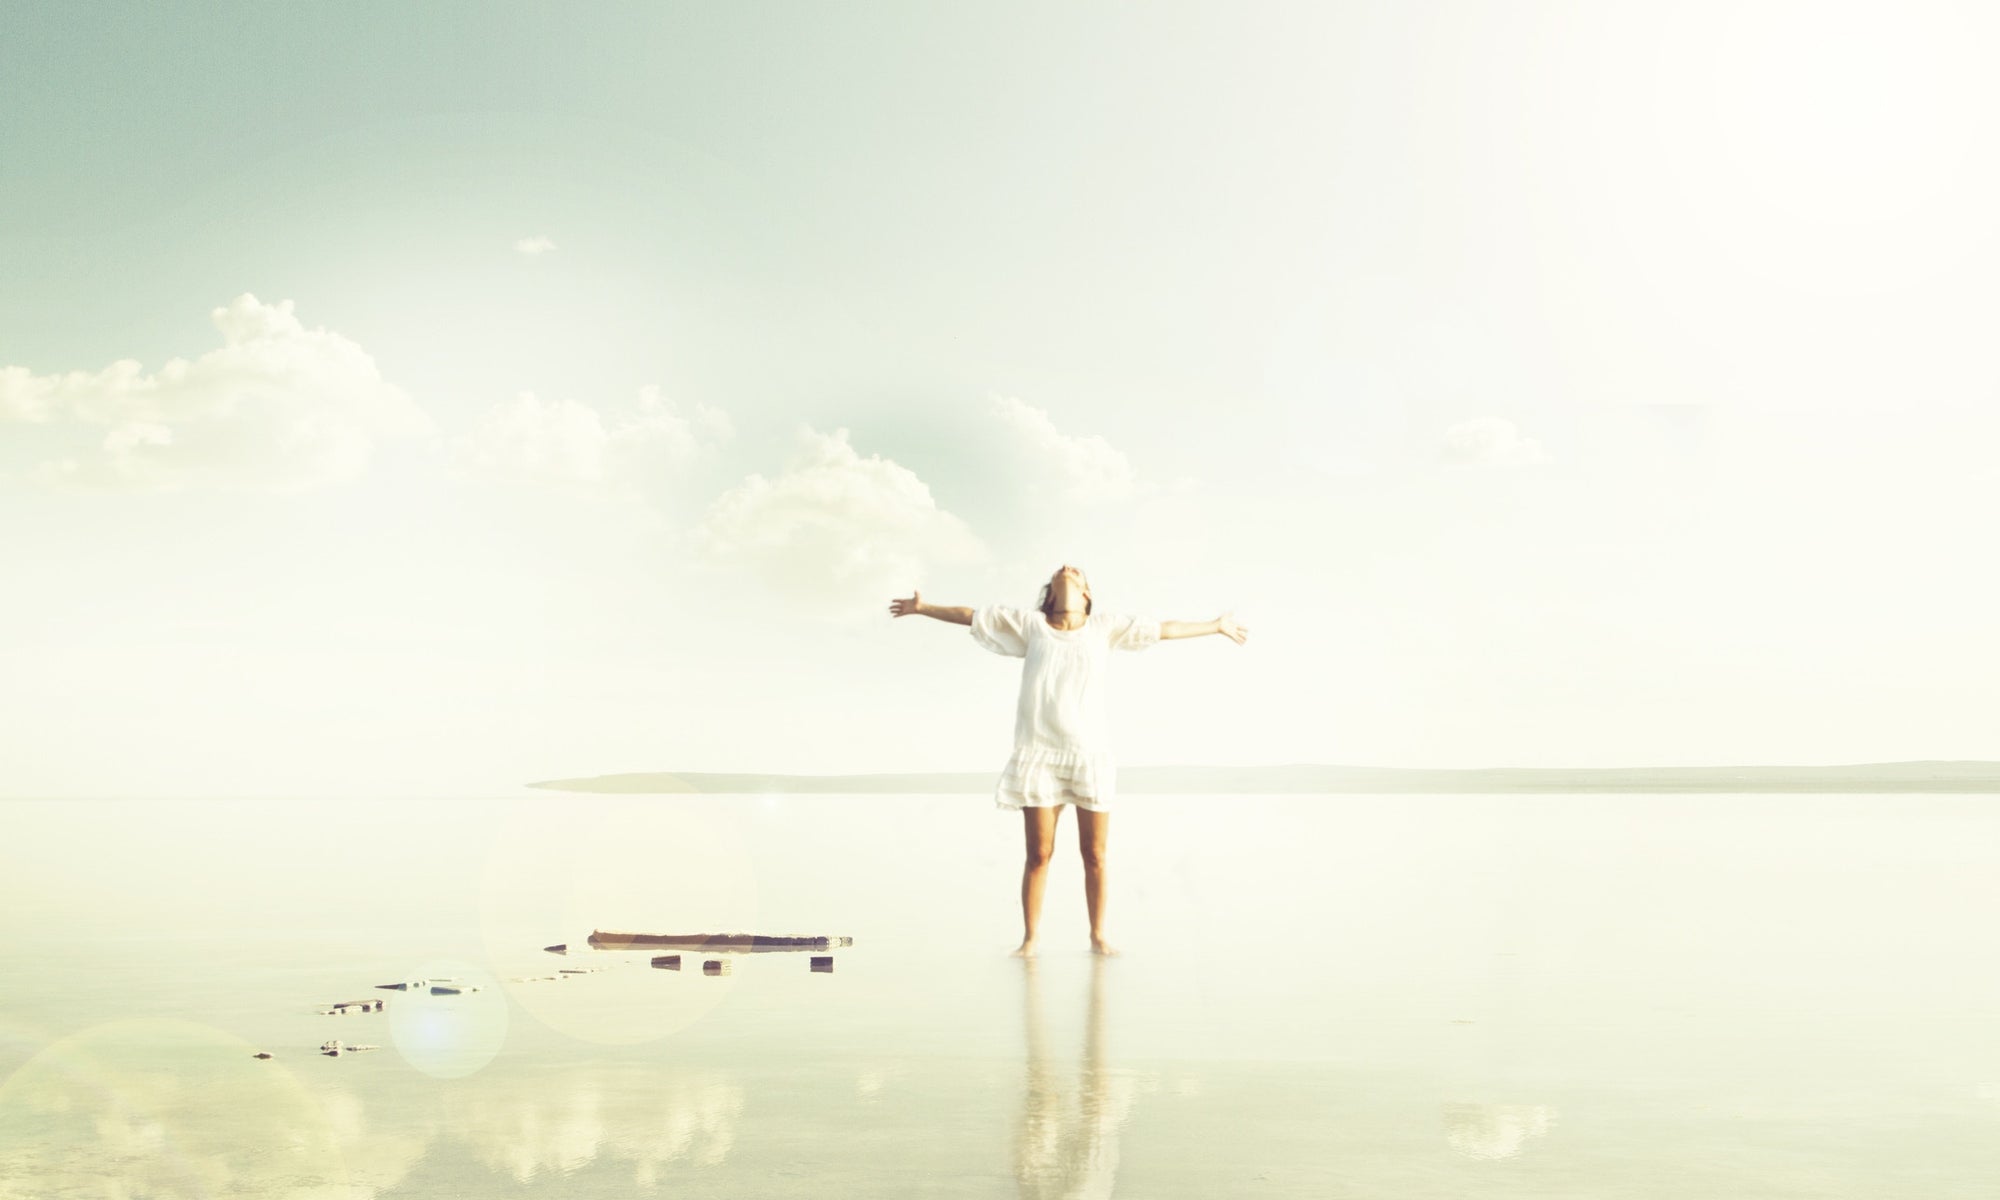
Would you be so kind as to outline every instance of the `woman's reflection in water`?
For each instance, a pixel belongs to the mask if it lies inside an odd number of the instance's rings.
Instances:
[[[1015,1164],[1019,1195],[1038,1197],[1110,1197],[1118,1161],[1118,1134],[1132,1105],[1137,1082],[1129,1072],[1109,1069],[1104,1064],[1104,979],[1108,961],[1093,956],[1081,1062],[1075,1088],[1064,1087],[1049,1061],[1047,1032],[1038,960],[1023,959],[1025,978],[1024,1012],[1027,1056],[1024,1106],[1016,1147]]]

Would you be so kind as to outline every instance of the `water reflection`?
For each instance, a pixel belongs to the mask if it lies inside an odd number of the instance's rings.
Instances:
[[[76,1195],[187,1198],[250,1194],[275,1200],[369,1200],[386,1192],[451,1195],[522,1189],[541,1195],[586,1171],[625,1194],[667,1190],[690,1171],[709,1172],[735,1149],[746,1090],[727,1074],[632,1065],[581,1065],[561,1070],[487,1071],[437,1087],[396,1066],[394,1058],[333,1062],[301,1050],[274,1061],[256,1061],[250,1044],[203,1025],[145,1019],[108,1023],[49,1046],[0,1083],[0,1200]]]
[[[648,974],[645,957],[614,956],[627,968],[592,977],[591,1003],[581,1003],[569,987],[536,979],[560,968],[541,948],[556,942],[582,949],[584,931],[690,929],[757,930],[758,875],[750,853],[749,818],[739,807],[660,797],[631,797],[579,806],[524,799],[507,812],[491,833],[481,895],[481,919],[489,963],[502,978],[512,1001],[543,1024],[578,1040],[607,1047],[655,1042],[703,1021],[732,992],[734,976],[704,977],[700,987],[662,988],[658,979],[631,978]],[[684,964],[699,976],[699,960]]]
[[[0,1196],[9,1199],[58,1195],[202,1197],[221,1195],[366,1197],[401,1180],[423,1152],[425,1141],[393,1127],[370,1130],[358,1103],[341,1091],[318,1097],[299,1077],[320,1067],[309,1059],[295,1063],[254,1060],[251,1045],[210,1027],[178,1020],[136,1019],[99,1025],[45,1048],[0,1085]]]
[[[1073,1086],[1063,1079],[1051,1061],[1041,967],[1035,959],[1024,960],[1024,1013],[1027,1056],[1023,1111],[1016,1140],[1015,1171],[1020,1196],[1100,1197],[1112,1195],[1119,1158],[1119,1133],[1129,1114],[1139,1083],[1130,1072],[1108,1068],[1105,1063],[1105,959],[1092,959],[1080,1066]]]
[[[1454,1151],[1465,1157],[1483,1160],[1507,1159],[1519,1155],[1527,1142],[1547,1134],[1555,1117],[1555,1109],[1544,1105],[1452,1103],[1445,1105],[1443,1112],[1447,1138]]]
[[[455,1137],[467,1142],[480,1164],[521,1184],[570,1175],[588,1167],[629,1169],[632,1185],[642,1189],[654,1187],[670,1163],[706,1168],[720,1165],[732,1151],[745,1096],[742,1086],[713,1072],[681,1074],[637,1066],[587,1069],[517,1077],[502,1087],[473,1088],[457,1094],[447,1109],[447,1125]]]

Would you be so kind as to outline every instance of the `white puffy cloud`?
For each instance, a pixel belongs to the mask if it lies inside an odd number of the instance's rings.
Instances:
[[[684,415],[662,395],[657,387],[649,386],[640,390],[635,411],[622,419],[612,431],[607,451],[607,470],[616,477],[638,479],[656,470],[683,466],[712,451],[720,443],[732,439],[734,431],[728,416],[719,409],[697,403]]]
[[[1480,417],[1454,424],[1445,432],[1443,454],[1448,461],[1489,466],[1512,467],[1544,465],[1552,460],[1536,439],[1523,437],[1512,422],[1499,417]]]
[[[0,367],[0,423],[39,423],[54,420],[61,410],[55,394],[64,376],[36,376],[24,367]]]
[[[523,255],[533,257],[548,253],[556,249],[556,244],[548,237],[540,235],[518,239],[514,244],[514,250]]]
[[[514,483],[601,485],[621,495],[637,495],[651,484],[665,481],[734,434],[726,414],[701,404],[683,416],[655,387],[642,388],[634,408],[608,423],[596,409],[568,398],[544,401],[529,391],[489,408],[456,447],[456,461],[462,475]]]
[[[822,612],[877,604],[891,593],[921,583],[928,565],[981,560],[986,550],[963,521],[938,507],[926,485],[912,471],[876,454],[863,458],[849,443],[846,428],[827,435],[804,428],[798,453],[775,480],[753,474],[715,500],[694,535],[695,548],[710,562],[746,570],[779,593],[811,602]]]
[[[567,398],[544,402],[525,390],[509,401],[496,404],[481,415],[472,433],[461,439],[457,449],[458,464],[468,474],[516,482],[595,482],[602,478],[604,456],[610,437],[595,409]]]
[[[135,361],[120,360],[98,371],[39,376],[21,367],[0,368],[0,422],[25,422],[78,429],[105,428],[94,450],[42,465],[35,473],[43,479],[104,488],[164,489],[198,487],[290,491],[351,478],[363,472],[379,443],[431,433],[428,416],[404,393],[383,379],[372,358],[356,343],[326,329],[306,329],[294,314],[291,300],[266,305],[247,292],[211,314],[224,344],[194,360],[173,359],[151,374]]]
[[[1127,457],[1099,435],[1071,436],[1060,431],[1046,412],[1011,397],[996,397],[991,412],[1005,425],[1043,473],[1053,481],[1065,500],[1088,502],[1129,498],[1135,490],[1135,473]]]

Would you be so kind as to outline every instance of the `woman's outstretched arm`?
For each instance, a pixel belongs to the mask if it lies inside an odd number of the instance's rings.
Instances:
[[[914,592],[910,598],[891,600],[890,611],[892,617],[912,615],[928,616],[945,622],[970,626],[973,620],[973,609],[965,606],[951,607],[928,604],[921,601],[920,593]]]
[[[1226,613],[1214,620],[1197,622],[1175,621],[1160,621],[1160,640],[1219,634],[1230,638],[1238,644],[1243,644],[1247,636],[1247,625],[1237,622],[1230,613]]]

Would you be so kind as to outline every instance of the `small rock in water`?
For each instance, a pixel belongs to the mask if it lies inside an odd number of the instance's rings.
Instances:
[[[259,1051],[253,1054],[253,1058],[261,1060],[268,1060],[273,1058],[273,1055],[268,1052]]]
[[[834,960],[832,956],[813,956],[810,960],[810,970],[814,973],[831,973],[834,968]]]
[[[723,960],[712,960],[704,960],[703,968],[705,975],[716,976],[730,974],[732,970],[731,964]]]
[[[477,992],[481,990],[476,986],[432,986],[429,991],[434,995],[457,995],[472,992]]]
[[[344,1053],[352,1053],[378,1050],[380,1046],[364,1044],[346,1044],[337,1039],[322,1043],[321,1054],[337,1057]]]
[[[651,966],[660,969],[679,971],[682,965],[682,956],[678,954],[655,956],[651,960]]]
[[[544,947],[545,951],[554,954],[567,955],[567,948],[566,944],[557,944]]]

